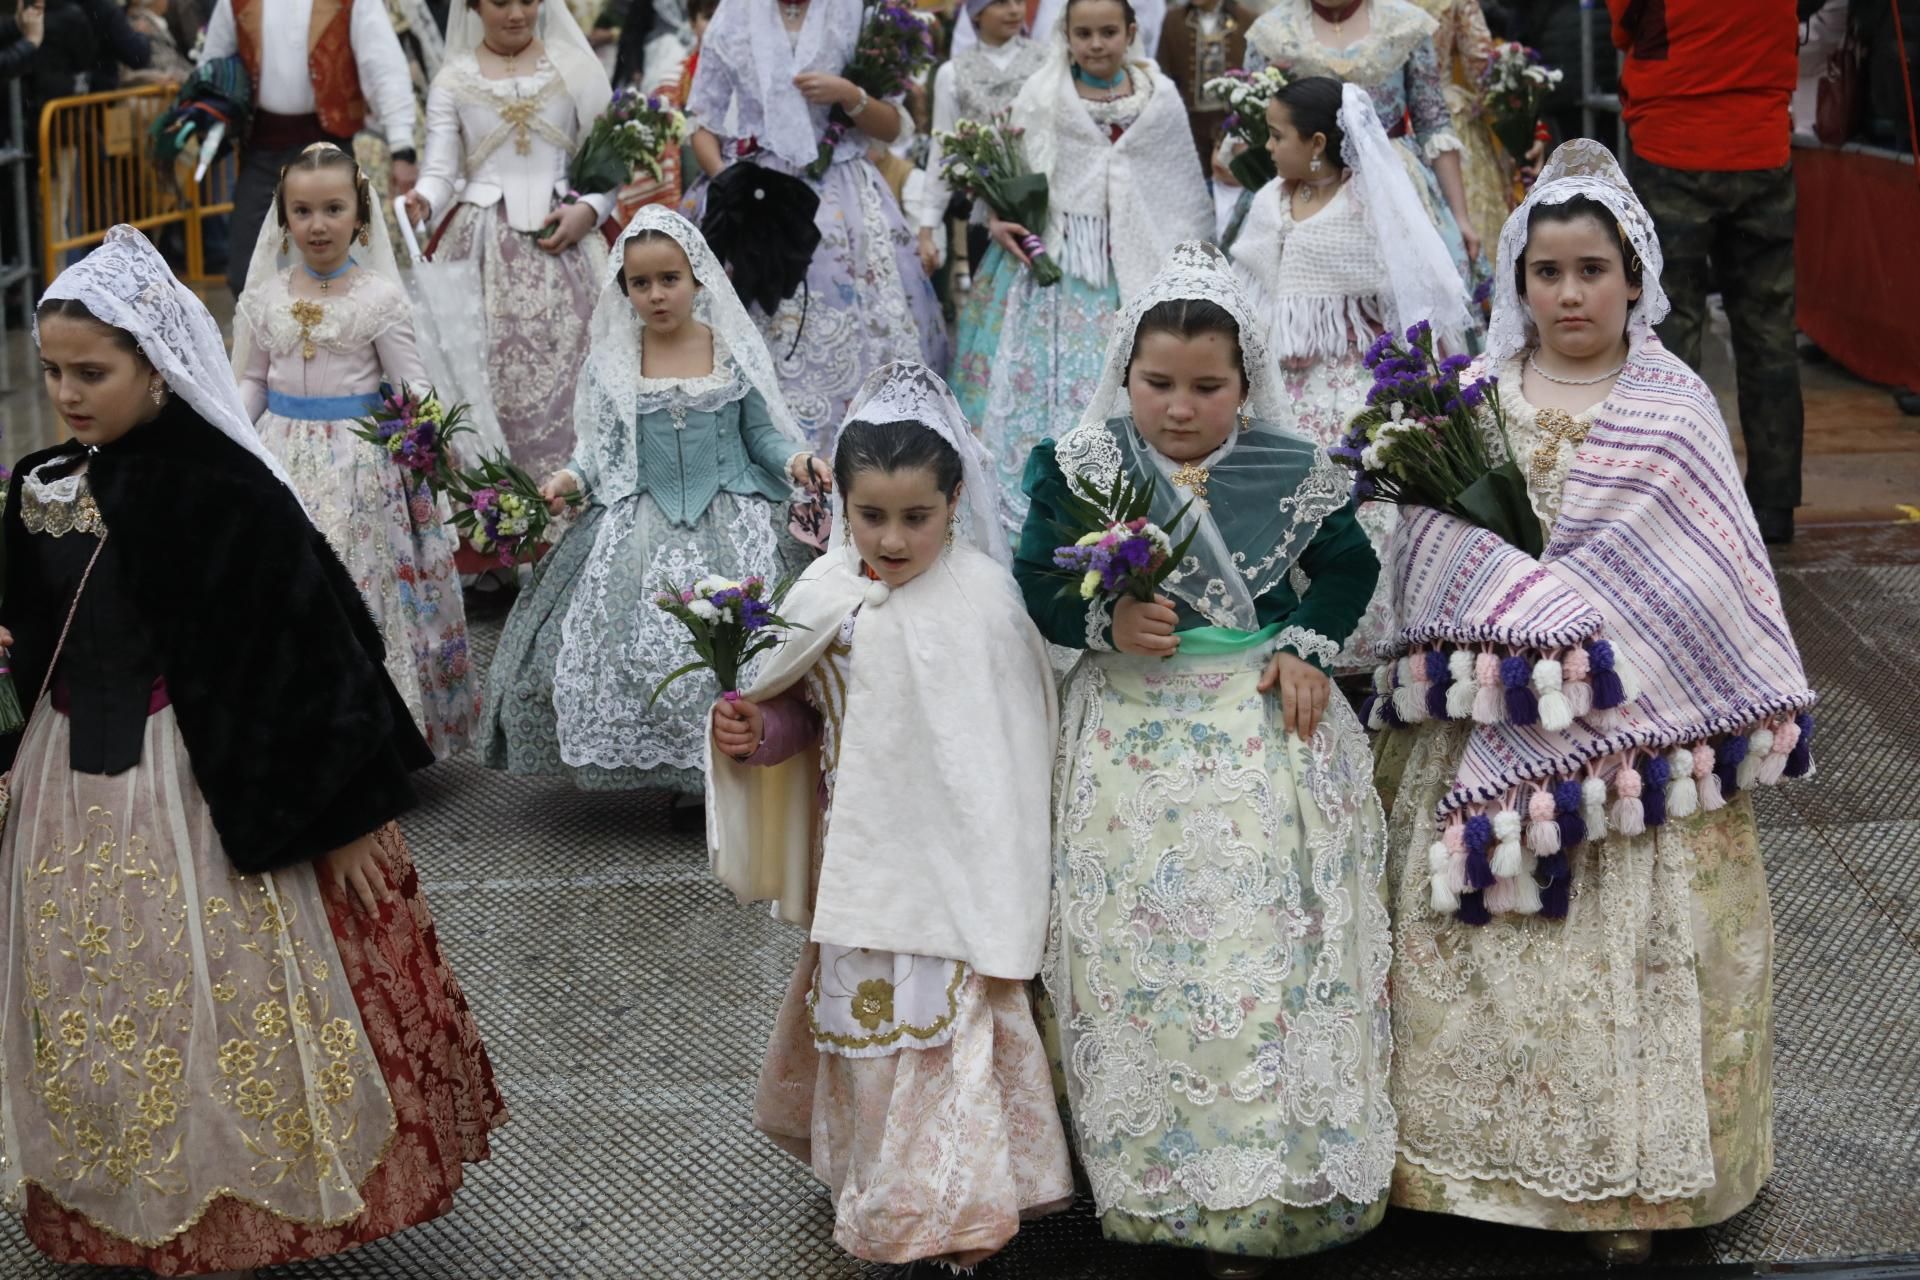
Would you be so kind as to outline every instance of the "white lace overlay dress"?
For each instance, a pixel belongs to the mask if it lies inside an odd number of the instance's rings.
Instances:
[[[1436,837],[1434,811],[1454,776],[1471,726],[1433,723],[1382,738],[1378,773],[1392,809],[1390,881],[1395,922],[1393,1095],[1401,1126],[1394,1204],[1558,1231],[1699,1227],[1726,1219],[1749,1204],[1771,1170],[1771,918],[1749,796],[1742,794],[1718,811],[1668,823],[1643,836],[1585,844],[1573,853],[1571,906],[1565,921],[1505,914],[1475,928],[1430,908],[1426,850]],[[1518,394],[1522,372],[1515,361],[1500,371],[1507,422],[1536,513],[1550,532],[1584,418],[1535,409]]]

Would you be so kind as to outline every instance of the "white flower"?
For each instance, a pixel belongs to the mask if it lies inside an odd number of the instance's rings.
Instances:
[[[1383,448],[1381,444],[1376,443],[1368,446],[1362,453],[1361,462],[1364,469],[1368,471],[1380,471],[1384,465]]]
[[[703,622],[712,623],[717,621],[720,613],[712,603],[704,599],[697,598],[685,606],[690,613]]]

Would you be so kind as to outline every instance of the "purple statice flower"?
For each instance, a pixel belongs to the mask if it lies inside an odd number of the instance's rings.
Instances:
[[[1476,409],[1485,399],[1489,389],[1493,384],[1491,380],[1482,378],[1467,385],[1462,389],[1461,398],[1467,409]]]
[[[1472,362],[1471,357],[1463,354],[1455,354],[1442,359],[1438,369],[1438,376],[1444,379],[1452,376],[1468,367]]]
[[[1394,336],[1390,331],[1379,334],[1367,350],[1363,358],[1366,367],[1373,368],[1392,350]]]
[[[1365,501],[1371,499],[1377,491],[1377,487],[1372,478],[1364,474],[1360,474],[1356,477],[1353,488],[1353,498],[1357,501]]]
[[[768,625],[772,616],[772,611],[766,603],[756,599],[748,598],[742,601],[739,612],[740,624],[744,631],[753,631],[761,629]]]

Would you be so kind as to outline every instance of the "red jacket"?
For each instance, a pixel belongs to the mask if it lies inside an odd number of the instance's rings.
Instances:
[[[1789,163],[1791,125],[1788,105],[1797,81],[1798,24],[1795,0],[1608,0],[1615,43],[1626,55],[1620,88],[1630,137],[1636,153],[1654,164],[1677,169],[1724,171],[1776,168]]]

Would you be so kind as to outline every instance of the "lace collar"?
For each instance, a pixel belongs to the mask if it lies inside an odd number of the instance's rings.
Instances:
[[[642,414],[663,410],[713,411],[744,397],[751,387],[716,335],[714,347],[714,366],[708,374],[688,378],[670,377],[650,377],[642,373],[635,373],[635,384],[638,395],[637,410]]]
[[[1311,5],[1305,0],[1282,0],[1279,5],[1257,19],[1247,33],[1247,41],[1270,62],[1294,76],[1324,75],[1366,87],[1379,85],[1401,71],[1420,42],[1431,37],[1438,25],[1434,18],[1407,0],[1373,0],[1370,34],[1339,50],[1322,45],[1313,30]]]

